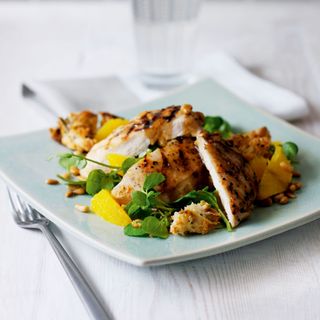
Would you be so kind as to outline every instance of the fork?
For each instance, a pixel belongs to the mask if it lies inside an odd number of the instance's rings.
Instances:
[[[103,307],[90,286],[73,261],[49,228],[50,221],[24,201],[22,201],[20,197],[7,189],[10,202],[9,200],[14,220],[18,226],[28,229],[37,229],[43,232],[46,237],[53,248],[56,254],[70,279],[79,296],[86,308],[91,318],[95,320],[112,320],[113,318]]]

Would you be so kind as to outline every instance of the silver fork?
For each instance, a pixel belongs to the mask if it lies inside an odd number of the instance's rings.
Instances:
[[[47,238],[54,250],[77,292],[92,319],[97,320],[111,320],[113,318],[103,307],[86,280],[68,254],[49,228],[50,221],[24,201],[22,201],[20,197],[12,192],[8,189],[9,200],[13,215],[13,217],[18,226],[29,229],[37,229],[42,231]]]

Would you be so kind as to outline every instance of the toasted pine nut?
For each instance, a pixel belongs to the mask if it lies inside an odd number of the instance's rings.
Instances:
[[[74,195],[73,191],[69,190],[65,193],[66,198],[67,197],[72,197]]]
[[[297,190],[301,189],[303,185],[302,184],[301,182],[296,182],[295,185],[297,189]]]
[[[75,208],[80,211],[86,213],[90,212],[90,210],[89,206],[85,205],[75,204]]]
[[[134,220],[133,219],[132,223],[131,223],[134,228],[138,228],[141,227],[142,220],[138,219]]]
[[[284,193],[278,193],[280,194],[276,194],[273,198],[276,202],[279,202],[281,199],[282,198],[284,197]]]
[[[284,196],[280,199],[279,203],[283,205],[288,203],[289,201],[288,197]]]
[[[77,195],[81,195],[85,194],[85,192],[84,188],[80,187],[79,187],[75,189],[74,188],[73,193]]]
[[[51,185],[55,185],[59,184],[59,181],[55,179],[47,179],[46,182],[46,184]]]
[[[292,198],[290,199],[296,198],[296,194],[292,192],[286,192],[285,194],[288,198]]]
[[[183,112],[186,116],[187,115],[191,114],[192,110],[192,106],[189,104],[183,104],[181,107],[182,114]]]
[[[60,175],[65,179],[69,179],[70,177],[70,173],[68,172],[66,172]]]
[[[296,185],[293,183],[291,183],[288,188],[291,192],[295,192],[297,189]]]
[[[79,168],[72,166],[70,169],[70,173],[74,175],[74,176],[78,176],[80,173],[80,172]]]

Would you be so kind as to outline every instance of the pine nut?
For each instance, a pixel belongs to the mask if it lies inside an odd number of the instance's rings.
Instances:
[[[77,195],[81,195],[85,194],[85,190],[81,187],[79,187],[75,189],[74,188],[73,193]]]
[[[65,179],[69,179],[70,177],[70,173],[68,172],[66,172],[60,175]]]
[[[85,205],[75,204],[75,208],[80,211],[84,213],[86,213],[90,212],[90,210],[89,206]]]
[[[51,185],[55,185],[59,184],[59,181],[55,179],[47,179],[46,182],[46,184]]]
[[[296,194],[292,192],[286,192],[285,195],[289,198],[293,199],[296,198]]]
[[[280,193],[276,195],[272,198],[276,201],[277,202],[278,202],[284,197],[284,193]]]
[[[279,203],[283,205],[288,203],[289,201],[288,197],[284,196],[280,199]]]
[[[80,172],[79,168],[73,166],[73,167],[70,168],[70,173],[74,175],[74,176],[78,176],[80,173]]]
[[[291,192],[295,192],[297,189],[296,185],[293,183],[292,182],[289,186],[289,188],[288,188]]]
[[[72,197],[74,195],[73,191],[69,190],[65,193],[66,198],[67,197]]]

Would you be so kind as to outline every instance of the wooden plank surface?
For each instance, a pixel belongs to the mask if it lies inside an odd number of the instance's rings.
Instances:
[[[116,319],[282,319],[319,319],[320,281],[320,221],[310,224],[264,241],[220,255],[196,261],[169,266],[140,269],[126,264],[109,257],[79,242],[71,236],[54,230],[86,273],[105,302],[111,307]],[[38,116],[36,111],[27,108],[20,94],[20,84],[22,79],[70,76],[86,76],[134,70],[134,57],[130,13],[128,3],[104,3],[58,4],[19,4],[6,3],[0,4],[0,135],[16,133],[49,126],[46,122]],[[316,3],[286,3],[226,2],[206,4],[200,18],[198,55],[218,49],[224,49],[230,52],[252,71],[300,94],[308,100],[311,112],[309,116],[296,122],[298,126],[320,137],[320,5]],[[47,319],[88,319],[70,283],[51,249],[41,234],[18,229],[13,223],[8,211],[5,188],[0,186],[0,319],[38,320]]]

